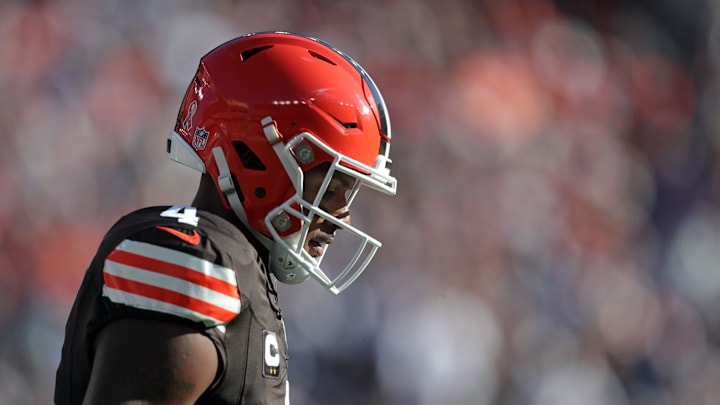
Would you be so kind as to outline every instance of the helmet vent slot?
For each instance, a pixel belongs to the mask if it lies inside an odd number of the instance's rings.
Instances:
[[[272,45],[266,45],[268,46],[263,46],[246,50],[242,52],[241,53],[241,61],[246,61],[250,58],[265,50],[266,50],[272,47]]]
[[[308,50],[308,53],[313,57],[323,61],[332,65],[336,65],[337,64],[328,58],[318,53],[311,50]]]
[[[358,126],[357,122],[343,122],[340,120],[334,117],[333,118],[345,128],[348,129],[357,128]]]
[[[265,171],[266,167],[254,152],[244,143],[240,141],[233,142],[233,146],[244,167],[247,169],[252,170]]]

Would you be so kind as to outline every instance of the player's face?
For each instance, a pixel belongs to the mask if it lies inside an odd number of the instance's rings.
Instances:
[[[345,223],[350,224],[350,213],[348,207],[348,198],[356,180],[343,173],[335,172],[322,199],[320,207],[331,215]],[[316,215],[310,225],[304,248],[312,257],[321,257],[325,247],[334,242],[334,233],[339,227]],[[307,201],[313,201],[325,178],[326,172],[325,168],[316,168],[305,173],[304,190],[303,198]]]

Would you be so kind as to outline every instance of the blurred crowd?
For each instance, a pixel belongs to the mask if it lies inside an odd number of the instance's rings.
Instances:
[[[181,98],[200,57],[216,45],[247,32],[280,29],[320,37],[348,53],[365,67],[383,92],[393,125],[392,156],[400,192],[393,198],[364,193],[353,207],[353,221],[385,243],[374,262],[351,288],[336,298],[312,283],[280,289],[289,339],[291,400],[293,404],[512,405],[712,405],[720,399],[720,127],[720,2],[713,0],[559,1],[543,0],[221,0],[208,2],[117,0],[0,1],[0,404],[50,404],[66,318],[87,264],[106,230],[122,215],[142,206],[190,203],[200,175],[169,161],[164,152],[166,136],[173,126]]]

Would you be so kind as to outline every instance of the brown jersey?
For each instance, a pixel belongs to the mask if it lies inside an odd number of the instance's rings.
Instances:
[[[112,227],[103,240],[85,275],[67,323],[61,361],[56,376],[55,399],[56,404],[77,404],[82,402],[88,385],[93,363],[93,340],[103,327],[114,320],[122,318],[138,318],[177,322],[192,326],[212,340],[219,354],[220,372],[211,386],[199,400],[199,404],[287,404],[287,345],[273,280],[269,276],[257,252],[240,229],[218,216],[190,207],[147,207],[125,216]]]

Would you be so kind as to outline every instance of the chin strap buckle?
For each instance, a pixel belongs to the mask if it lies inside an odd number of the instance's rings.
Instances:
[[[223,193],[227,195],[227,194],[236,193],[235,188],[233,180],[232,182],[232,177],[229,175],[222,175],[218,177],[218,184],[220,189]]]
[[[218,169],[219,174],[218,179],[218,186],[223,193],[227,196],[231,194],[235,194],[236,190],[232,178],[229,167],[225,158],[223,148],[218,146],[218,147],[213,148],[212,152],[214,156]]]

